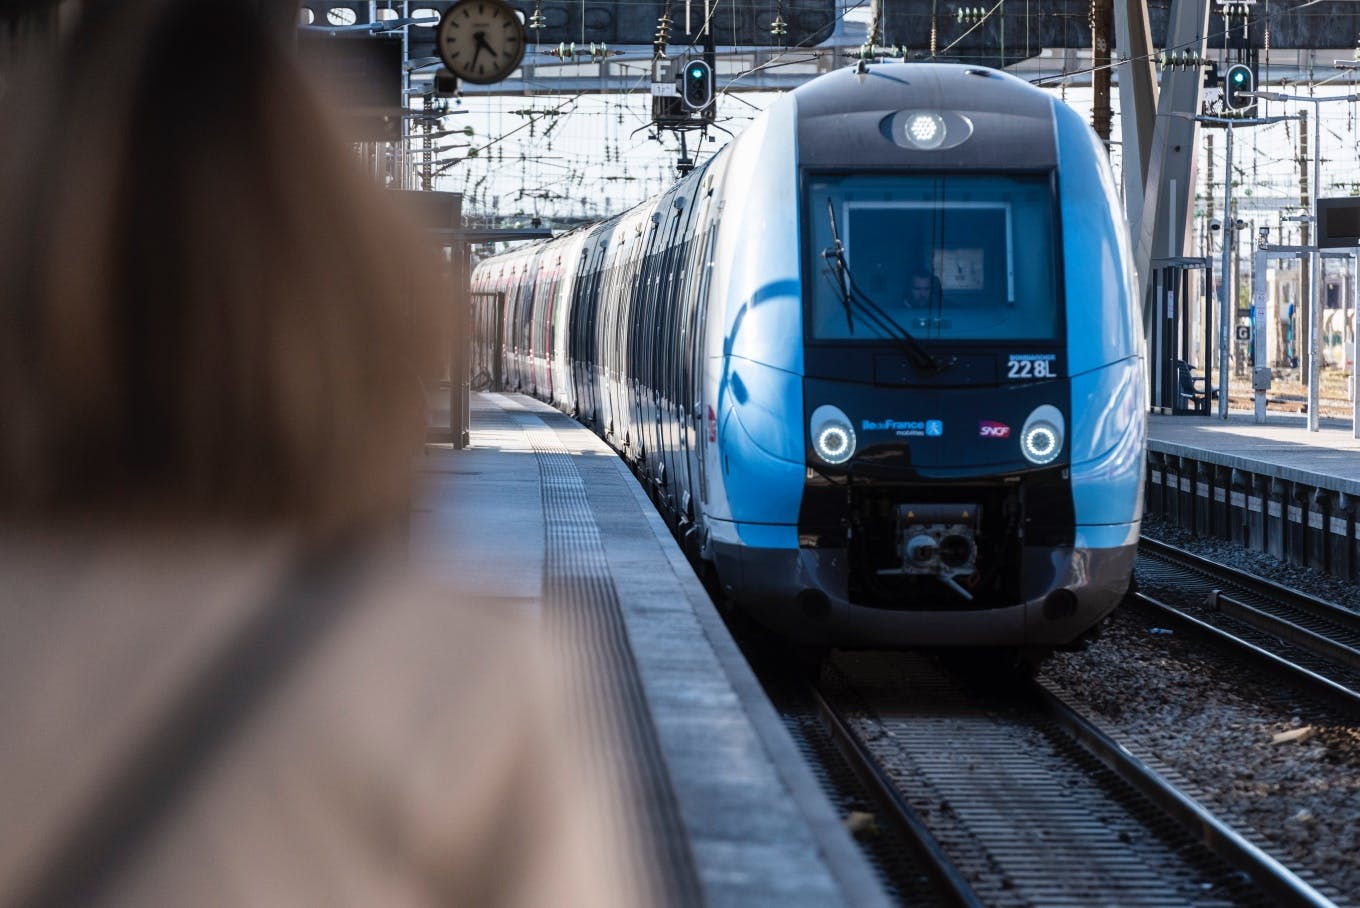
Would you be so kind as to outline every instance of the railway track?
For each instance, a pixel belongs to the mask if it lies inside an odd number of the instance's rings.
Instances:
[[[1068,708],[1066,690],[1010,680],[1003,691],[943,668],[926,655],[899,653],[838,653],[821,673],[815,692],[806,694],[801,723],[816,726],[821,745],[857,793],[848,815],[870,815],[879,832],[859,838],[866,849],[898,853],[887,873],[901,904],[1000,905],[1328,905],[1345,898],[1322,882],[1312,861],[1269,836],[1271,851],[1289,856],[1294,873],[1262,849],[1259,827],[1230,803],[1220,820],[1219,790],[1181,765],[1182,752],[1162,754],[1162,738],[1124,731],[1116,742],[1085,717],[1100,714]],[[1139,574],[1177,592],[1176,605],[1143,594],[1129,598],[1134,609],[1150,611],[1152,627],[1192,629],[1220,640],[1234,663],[1246,657],[1270,666],[1268,678],[1283,672],[1319,699],[1360,713],[1353,640],[1360,626],[1353,614],[1272,583],[1152,542],[1140,553]],[[1187,787],[1205,796],[1201,802],[1183,792]]]
[[[1043,904],[1200,905],[1328,905],[1328,899],[1238,834],[1040,684],[979,687],[940,668],[925,657],[902,654],[841,654],[822,677],[817,706],[854,773],[872,790],[878,812],[915,841],[917,854],[949,904],[1002,906]]]
[[[1127,600],[1159,621],[1201,633],[1242,658],[1303,688],[1352,715],[1360,715],[1360,614],[1155,540],[1142,539],[1137,574],[1143,587],[1154,586],[1156,593],[1139,592]]]

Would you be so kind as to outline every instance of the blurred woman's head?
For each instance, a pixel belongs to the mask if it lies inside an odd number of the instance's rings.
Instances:
[[[432,258],[365,177],[302,75],[285,36],[273,33],[247,0],[131,0],[98,5],[79,23],[62,51],[12,80],[0,105],[0,451],[0,516],[10,521],[103,518],[277,522],[330,530],[393,513],[405,501],[411,456],[425,428],[419,376],[432,360],[430,313],[441,295]]]

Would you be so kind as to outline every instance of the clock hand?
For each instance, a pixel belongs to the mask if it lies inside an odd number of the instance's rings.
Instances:
[[[495,57],[500,55],[487,41],[485,37],[485,32],[478,32],[474,33],[474,38],[478,51],[484,48]]]

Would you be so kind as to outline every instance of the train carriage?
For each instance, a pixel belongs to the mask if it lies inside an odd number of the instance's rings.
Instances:
[[[659,197],[608,221],[478,265],[477,289],[499,291],[507,338],[502,350],[507,387],[539,395],[590,425],[627,458],[694,560],[713,571],[727,598],[778,632],[815,645],[1011,647],[1041,651],[1077,640],[1114,608],[1129,583],[1141,516],[1146,400],[1141,332],[1125,228],[1103,148],[1081,118],[1057,99],[1004,73],[977,67],[894,63],[825,75],[782,97],[726,148]],[[494,354],[496,319],[478,318],[479,358]]]

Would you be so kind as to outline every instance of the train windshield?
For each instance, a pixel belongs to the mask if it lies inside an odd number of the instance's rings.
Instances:
[[[810,179],[806,211],[810,240],[810,334],[814,340],[873,340],[889,332],[872,312],[875,308],[916,338],[958,340],[1057,339],[1061,326],[1056,273],[1055,200],[1048,175],[933,174],[929,175],[818,175]],[[838,258],[833,251],[838,237],[843,251]]]

